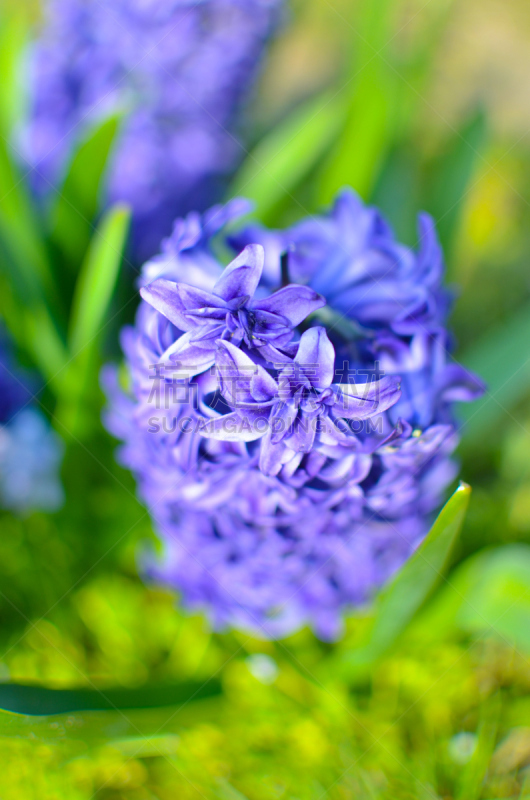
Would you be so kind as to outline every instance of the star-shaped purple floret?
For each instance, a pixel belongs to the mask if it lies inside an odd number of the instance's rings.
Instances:
[[[344,431],[339,420],[364,420],[381,413],[397,402],[400,396],[399,378],[392,376],[362,384],[334,384],[335,352],[324,328],[315,326],[303,334],[294,360],[282,368],[276,380],[264,369],[231,343],[224,341],[218,343],[216,362],[220,392],[233,411],[229,414],[207,421],[200,432],[203,436],[229,441],[251,441],[261,438],[260,469],[267,474],[277,474],[283,465],[299,454],[309,453],[314,446],[316,435],[323,431],[328,439],[344,440]]]
[[[263,299],[253,300],[263,271],[264,253],[262,245],[249,245],[225,269],[210,292],[181,283],[159,278],[141,289],[142,297],[184,333],[165,352],[163,360],[169,359],[180,367],[188,370],[190,377],[206,370],[214,364],[217,341],[222,340],[250,349],[259,349],[261,358],[276,363],[290,361],[290,354],[284,351],[291,341],[294,329],[311,313],[325,305],[325,300],[317,292],[306,286],[290,285]]]

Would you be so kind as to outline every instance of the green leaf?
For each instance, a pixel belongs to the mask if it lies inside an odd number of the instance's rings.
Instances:
[[[30,300],[47,301],[50,306],[55,298],[55,285],[37,220],[30,200],[26,192],[23,179],[13,161],[5,140],[0,136],[0,238],[5,255],[2,261],[2,268],[8,272],[18,293],[24,301]]]
[[[26,8],[8,10],[4,8],[0,16],[0,128],[8,140],[10,135],[22,118],[26,97],[24,78],[23,59],[25,55],[28,38],[28,25],[26,17]]]
[[[436,599],[431,608],[426,610],[424,624],[429,625],[443,618],[445,625],[482,635],[494,633],[526,653],[530,653],[530,546],[525,544],[512,544],[485,550],[469,558],[458,567],[451,576],[449,584]]]
[[[418,238],[417,223],[418,209],[423,208],[419,198],[421,167],[417,152],[413,152],[409,145],[405,146],[394,148],[387,158],[384,165],[371,198],[371,202],[376,205],[391,223],[399,240],[416,247]]]
[[[76,438],[84,436],[98,414],[92,413],[97,402],[99,358],[99,351],[102,330],[116,284],[130,221],[130,211],[126,206],[118,205],[109,210],[102,220],[94,236],[77,281],[73,301],[68,342],[70,354],[63,373],[56,419],[62,434]]]
[[[390,648],[415,615],[442,576],[465,516],[471,491],[470,487],[462,483],[443,508],[426,538],[389,585],[381,593],[376,602],[373,616],[363,641],[357,649],[339,656],[337,666],[343,676],[351,680],[361,679],[367,676],[373,666]]]
[[[52,319],[43,305],[34,305],[27,307],[22,307],[19,314],[23,322],[24,340],[23,344],[32,356],[41,373],[46,379],[52,390],[58,395],[62,388],[63,372],[68,361],[68,353]]]
[[[319,201],[327,206],[344,185],[352,186],[363,197],[369,196],[392,139],[392,120],[394,104],[393,98],[396,93],[395,81],[389,76],[376,75],[374,67],[364,73],[365,81],[359,81],[340,143],[329,162],[322,178],[319,191]]]
[[[8,271],[0,277],[0,314],[13,339],[21,349],[26,351],[54,391],[58,391],[60,387],[60,374],[67,360],[67,352],[63,341],[59,334],[54,322],[44,304],[30,298],[24,303],[17,297]]]
[[[464,446],[471,446],[479,441],[486,432],[491,431],[530,390],[530,360],[528,356],[530,349],[530,306],[525,305],[504,324],[493,328],[475,344],[461,355],[459,359],[465,366],[479,375],[487,383],[487,391],[483,397],[472,404],[463,404],[459,411],[459,416],[463,422],[462,432]]]
[[[425,102],[426,88],[437,52],[437,44],[445,29],[444,21],[453,0],[440,0],[430,7],[418,31],[407,44],[406,51],[398,45],[403,29],[399,22],[407,12],[404,0],[364,0],[364,2],[350,7],[359,9],[358,14],[350,25],[353,33],[351,50],[355,53],[348,83],[350,98],[346,124],[316,183],[318,203],[328,205],[343,186],[351,184],[366,200],[370,197],[389,154],[411,139],[411,127],[414,123],[418,107]],[[421,147],[421,143],[413,142],[415,154]]]
[[[33,684],[14,684],[6,683],[0,684],[0,709],[28,715],[55,715],[83,711],[93,711],[155,708],[173,706],[193,699],[197,700],[220,694],[222,689],[217,679],[210,679],[199,683],[190,681],[168,686],[150,686],[139,689],[112,688],[99,691],[91,689],[53,689]]]
[[[0,136],[0,269],[3,274],[0,310],[18,344],[29,353],[48,381],[54,381],[66,360],[65,348],[55,320],[60,317],[60,307],[48,257],[31,202],[26,192],[23,180],[13,162],[4,138]]]
[[[258,216],[263,220],[267,220],[278,203],[286,197],[309,172],[318,160],[326,151],[338,133],[343,123],[345,110],[344,98],[327,92],[308,101],[298,108],[264,137],[244,162],[230,188],[229,197],[243,195],[255,202]]]
[[[51,239],[63,252],[72,268],[77,268],[88,246],[93,228],[93,221],[98,210],[102,183],[110,152],[117,133],[121,115],[115,114],[105,119],[92,129],[73,154],[64,182],[58,193],[57,200],[51,212]]]
[[[109,210],[103,218],[94,236],[76,284],[70,323],[69,341],[70,351],[74,357],[83,349],[88,347],[98,335],[109,305],[116,283],[126,241],[130,219],[130,209],[124,205],[118,204]]]
[[[218,779],[219,788],[217,796],[220,800],[248,800],[248,798],[232,786],[227,780],[223,778]]]
[[[189,725],[210,714],[210,708],[222,695],[221,683],[214,678],[204,682],[185,682],[176,686],[150,687],[134,690],[119,689],[93,690],[53,690],[41,687],[4,684],[0,688],[0,706],[21,709],[23,713],[0,709],[0,735],[40,741],[51,744],[78,740],[90,744],[112,743],[122,752],[147,750],[151,752],[161,744],[162,737],[184,725]],[[166,749],[168,741],[162,743]]]
[[[456,233],[466,191],[486,141],[487,133],[486,116],[480,108],[444,143],[442,151],[427,170],[426,196],[422,205],[437,221],[437,230],[444,250],[449,251]]]
[[[327,205],[344,185],[350,185],[364,197],[369,195],[395,133],[399,105],[396,100],[400,90],[400,78],[393,69],[389,45],[392,39],[391,26],[393,19],[393,0],[367,0],[361,7],[361,16],[352,26],[355,36],[353,47],[355,55],[350,83],[350,98],[347,119],[344,129],[322,172],[318,187],[318,202]]]
[[[480,706],[480,720],[476,737],[476,747],[470,761],[460,773],[457,779],[457,790],[455,794],[456,800],[478,800],[483,794],[484,783],[495,747],[502,710],[501,694],[497,692],[485,700]]]

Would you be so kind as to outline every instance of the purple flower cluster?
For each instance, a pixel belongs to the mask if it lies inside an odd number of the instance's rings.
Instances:
[[[235,135],[236,112],[252,84],[265,43],[278,15],[281,0],[113,0],[112,4],[96,0],[46,0],[47,23],[32,56],[33,92],[31,122],[25,135],[24,151],[35,172],[35,188],[47,192],[63,171],[74,141],[107,114],[122,110],[126,115],[118,145],[114,151],[107,198],[129,202],[135,211],[135,243],[138,257],[144,258],[156,252],[161,238],[170,232],[172,219],[192,208],[205,208],[217,197],[223,177],[244,153]]]
[[[1,335],[0,340],[0,506],[19,513],[24,513],[35,510],[53,511],[61,506],[64,498],[59,474],[63,453],[63,443],[55,432],[51,430],[47,421],[33,403],[32,378],[14,364],[7,343]]]
[[[214,254],[213,239],[227,222],[246,210],[243,200],[177,221],[160,255],[145,264],[136,325],[123,331],[123,344],[130,376],[128,391],[122,390],[111,367],[104,375],[111,403],[106,425],[124,442],[120,460],[137,474],[141,497],[148,507],[164,545],[163,557],[148,560],[147,572],[179,590],[187,607],[207,609],[215,628],[231,625],[270,637],[283,636],[309,623],[324,640],[339,636],[344,611],[367,601],[407,558],[427,532],[432,518],[457,470],[450,456],[458,442],[452,408],[455,400],[471,400],[483,391],[480,382],[451,360],[445,322],[451,299],[442,287],[443,259],[430,218],[421,215],[419,251],[401,245],[377,210],[365,207],[352,192],[344,191],[328,216],[309,218],[282,232],[251,226],[226,240],[237,256],[224,270]]]

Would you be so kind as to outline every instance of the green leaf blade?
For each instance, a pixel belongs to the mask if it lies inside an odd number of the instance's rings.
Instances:
[[[353,680],[366,677],[373,666],[392,646],[430,594],[443,573],[467,511],[471,490],[469,486],[462,483],[443,508],[426,538],[389,585],[380,594],[376,602],[374,615],[364,640],[359,648],[340,657],[338,668],[349,678]]]
[[[395,108],[394,98],[397,92],[396,82],[392,76],[382,76],[369,69],[365,76],[365,80],[359,82],[341,139],[323,172],[320,182],[318,200],[325,205],[329,204],[344,185],[352,186],[363,198],[369,196],[392,140],[393,121]]]
[[[102,183],[107,167],[110,154],[118,131],[121,115],[114,114],[92,129],[75,151],[62,186],[58,192],[58,197],[51,214],[51,239],[59,247],[73,267],[79,264],[89,243],[92,231],[92,224],[98,210]]]
[[[103,218],[93,239],[76,285],[70,325],[69,342],[70,349],[74,357],[83,349],[89,346],[98,335],[115,287],[122,259],[130,222],[130,211],[127,206],[119,204],[109,210]]]
[[[477,165],[481,161],[488,135],[486,115],[480,107],[446,141],[442,151],[430,166],[427,176],[424,207],[437,221],[437,230],[443,248],[446,253],[451,253],[458,227],[464,202]]]
[[[44,241],[32,203],[5,139],[0,135],[0,269],[2,273],[2,290],[0,298],[0,311],[18,344],[31,356],[48,381],[52,381],[65,363],[66,353],[59,326],[62,313],[55,280]]]
[[[171,737],[172,732],[204,718],[208,719],[223,697],[220,680],[211,678],[203,682],[188,681],[174,686],[144,687],[139,689],[67,690],[55,690],[39,686],[5,684],[0,687],[0,736],[42,742],[47,744],[64,743],[76,747],[81,742],[90,745],[117,744],[121,751],[149,749],[154,756],[164,744],[163,737]],[[2,706],[23,709],[18,711],[6,710]]]
[[[514,406],[524,398],[530,389],[530,306],[525,305],[505,323],[489,330],[483,337],[460,356],[459,360],[468,368],[477,374],[485,381],[487,389],[483,397],[472,404],[463,404],[459,410],[459,416],[463,422],[462,433],[464,447],[472,446],[479,442],[484,433],[491,431]]]
[[[395,132],[399,79],[392,67],[392,57],[388,49],[391,41],[392,14],[394,3],[390,0],[368,0],[360,6],[352,27],[354,34],[352,49],[355,54],[350,77],[347,116],[341,134],[322,169],[317,185],[317,199],[319,204],[328,205],[343,186],[350,185],[365,198],[369,196]]]
[[[442,614],[446,624],[477,636],[490,636],[494,634],[507,643],[511,644],[527,656],[530,652],[530,545],[523,543],[513,543],[480,551],[470,557],[456,568],[451,577],[450,585],[446,586],[425,614],[425,625],[436,624]]]
[[[0,85],[2,89],[0,93],[0,128],[8,140],[11,134],[22,118],[27,94],[24,79],[25,73],[23,63],[29,38],[29,27],[26,7],[14,9],[2,9],[0,13]]]
[[[100,364],[99,348],[107,314],[117,281],[130,222],[130,212],[129,207],[119,204],[109,210],[103,218],[93,238],[76,283],[70,320],[68,343],[69,357],[62,372],[58,406],[56,417],[61,434],[77,439],[86,435],[94,424],[99,415],[98,382],[97,377]]]
[[[26,298],[51,301],[55,294],[55,285],[43,240],[40,235],[39,226],[30,200],[25,189],[24,181],[12,159],[9,148],[4,139],[0,136],[0,236],[6,256],[3,260],[4,269],[9,271],[10,277],[19,294]]]
[[[326,92],[299,107],[262,140],[243,163],[230,189],[229,197],[241,195],[250,199],[255,203],[258,216],[264,221],[268,220],[275,208],[302,180],[325,152],[342,127],[345,111],[343,98]]]
[[[215,696],[221,693],[221,685],[217,679],[212,678],[204,682],[184,681],[178,685],[160,686],[145,686],[138,689],[112,688],[99,690],[86,688],[72,689],[54,689],[35,684],[15,684],[5,683],[0,685],[0,709],[20,714],[34,716],[46,716],[89,711],[123,710],[161,708]]]

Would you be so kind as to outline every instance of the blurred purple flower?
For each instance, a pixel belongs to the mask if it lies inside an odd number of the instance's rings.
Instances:
[[[250,227],[230,239],[239,255],[224,271],[210,249],[210,239],[225,221],[244,209],[237,200],[202,217],[194,215],[178,222],[161,255],[145,264],[143,297],[134,327],[124,330],[123,343],[132,382],[127,392],[120,389],[114,369],[106,369],[104,380],[110,401],[106,424],[124,443],[119,457],[137,476],[140,492],[165,546],[163,557],[143,562],[149,574],[179,589],[186,606],[206,609],[216,627],[236,626],[270,637],[283,636],[308,623],[325,640],[338,637],[346,609],[364,603],[399,568],[425,535],[457,467],[451,457],[458,440],[453,413],[455,400],[471,400],[482,392],[482,383],[451,360],[445,322],[450,300],[442,286],[443,262],[431,221],[421,217],[422,242],[417,253],[398,243],[377,211],[365,208],[351,192],[340,196],[331,215],[304,221],[282,232]],[[206,355],[194,365],[169,358],[191,342],[190,332]],[[248,313],[281,314],[281,324],[267,316],[260,323],[259,345],[255,347]],[[287,278],[290,303],[278,305]]]
[[[277,19],[281,0],[115,0],[110,4],[94,0],[46,0],[46,24],[32,56],[32,104],[30,125],[23,138],[23,151],[35,171],[34,182],[38,191],[47,193],[63,172],[74,142],[86,133],[88,127],[112,112],[121,111],[127,114],[114,153],[107,189],[108,201],[122,200],[131,204],[135,213],[134,240],[137,258],[144,259],[155,252],[175,217],[193,208],[206,208],[222,192],[223,180],[245,152],[238,138],[241,105],[253,83],[264,48]]]
[[[449,305],[449,294],[441,285],[443,258],[431,218],[424,213],[419,216],[419,231],[420,247],[418,253],[396,241],[393,231],[377,209],[364,206],[352,190],[344,190],[338,197],[329,216],[313,216],[284,231],[269,231],[257,225],[250,226],[230,240],[237,251],[250,242],[263,244],[267,255],[264,268],[264,279],[270,285],[277,285],[280,279],[280,254],[288,251],[290,277],[295,282],[309,285],[325,296],[330,307],[354,320],[363,328],[388,329],[401,335],[411,335],[422,325],[443,324]]]
[[[29,374],[14,363],[8,342],[4,334],[0,330],[0,425],[4,425],[24,406],[30,403],[33,396],[34,382]]]
[[[2,335],[0,343],[0,505],[20,514],[36,510],[53,511],[61,506],[64,498],[59,473],[64,449],[61,439],[50,427],[46,419],[35,406],[33,399],[34,379],[15,364],[7,342]]]

